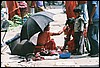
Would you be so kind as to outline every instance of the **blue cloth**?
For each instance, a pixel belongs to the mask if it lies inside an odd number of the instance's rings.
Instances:
[[[91,48],[90,54],[97,54],[99,51],[99,43],[98,39],[99,33],[99,1],[89,1],[87,2],[88,8],[88,14],[90,15],[92,11],[92,5],[94,5],[95,3],[96,10],[92,19],[93,20],[93,24],[89,24],[88,29],[88,33],[87,33],[90,44],[90,48]]]
[[[63,59],[70,58],[71,54],[72,53],[66,52],[64,53],[62,53],[58,56],[61,56],[59,57]]]
[[[89,25],[89,27],[88,27],[88,33],[87,34],[88,34],[88,38],[90,43],[90,48],[91,48],[91,51],[90,52],[91,54],[97,54],[99,52],[99,45],[98,44],[99,44],[99,41],[98,41],[98,31],[99,31],[99,24],[98,24],[98,26],[97,25],[93,25],[93,24]],[[98,22],[99,23],[99,22]]]
[[[87,3],[83,4],[80,4],[82,10],[84,21],[84,23],[88,23],[88,14],[87,7]]]
[[[96,8],[96,12],[95,12],[92,20],[94,21],[98,21],[99,19],[99,1],[88,1],[87,3],[88,13],[90,18],[90,14],[92,10],[92,5],[94,4]]]
[[[37,1],[37,7],[42,7],[43,5],[43,1]]]

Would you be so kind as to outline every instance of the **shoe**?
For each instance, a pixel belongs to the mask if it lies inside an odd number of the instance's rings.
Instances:
[[[95,55],[91,55],[91,57],[98,57],[98,54],[93,54]]]
[[[79,52],[75,53],[77,52],[71,54],[74,55],[81,55],[83,54]]]
[[[75,55],[77,54],[77,53],[75,51],[70,54]]]
[[[93,54],[88,54],[88,56],[91,56]]]
[[[83,54],[79,52],[78,51],[76,55],[81,55]]]
[[[71,53],[72,55],[76,55],[78,53]]]

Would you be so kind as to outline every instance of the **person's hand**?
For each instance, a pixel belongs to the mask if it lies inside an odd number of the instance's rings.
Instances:
[[[59,34],[63,33],[63,30],[62,30],[58,32]]]
[[[90,23],[88,24],[93,24],[92,18],[90,18],[88,22]]]
[[[82,33],[84,32],[80,31],[81,36],[84,34]]]
[[[63,31],[65,31],[67,27],[68,26],[64,26],[63,29]]]

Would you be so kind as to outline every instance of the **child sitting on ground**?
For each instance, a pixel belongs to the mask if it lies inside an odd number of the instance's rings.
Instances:
[[[50,32],[50,27],[51,26],[47,25],[44,30],[44,31],[40,33],[38,37],[36,49],[34,50],[39,51],[41,51],[41,48],[45,48],[47,50],[56,50],[56,45],[54,39],[50,39],[52,38],[49,36],[59,35],[64,32],[63,31],[63,30],[60,31],[56,33],[52,32]]]

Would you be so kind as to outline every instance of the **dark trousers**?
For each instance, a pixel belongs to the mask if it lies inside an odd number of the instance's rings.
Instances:
[[[92,24],[88,26],[88,35],[87,33],[90,44],[90,48],[91,48],[90,54],[97,54],[99,51],[99,47],[98,43],[99,45],[98,41],[99,43],[98,39],[98,35],[99,31],[98,33],[99,29],[99,22],[93,22],[96,24]]]
[[[75,51],[79,52],[80,47],[81,45],[79,43],[81,35],[80,32],[75,32],[74,34],[75,42],[74,40],[75,44]]]

